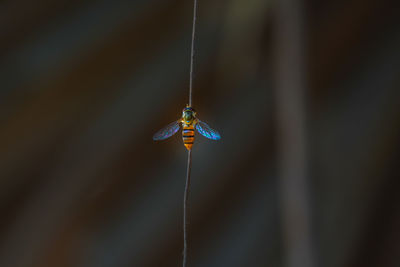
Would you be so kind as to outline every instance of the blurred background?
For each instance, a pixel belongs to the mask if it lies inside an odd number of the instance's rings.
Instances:
[[[400,267],[400,196],[399,192],[400,126],[400,25],[399,6],[396,1],[352,0],[320,1],[280,0],[199,0],[193,103],[199,117],[221,133],[222,139],[216,143],[198,135],[193,149],[192,188],[190,197],[189,266],[352,267],[371,266]],[[152,142],[152,134],[179,117],[188,97],[192,1],[174,0],[35,0],[3,0],[0,7],[0,267],[61,267],[180,266],[182,254],[182,206],[187,154],[179,134],[163,142]]]

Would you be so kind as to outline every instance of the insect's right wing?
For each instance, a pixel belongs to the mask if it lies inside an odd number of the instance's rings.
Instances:
[[[174,121],[153,135],[153,140],[157,141],[159,140],[163,140],[168,138],[175,134],[179,129],[180,127],[180,122],[178,121]]]
[[[221,137],[219,133],[215,130],[211,128],[208,124],[197,119],[196,128],[199,133],[207,138],[211,139],[212,140],[219,140]]]

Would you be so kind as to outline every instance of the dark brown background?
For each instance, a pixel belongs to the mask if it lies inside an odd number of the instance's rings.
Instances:
[[[189,266],[362,267],[375,266],[400,267],[399,159],[400,155],[400,26],[399,5],[396,1],[352,0],[326,1],[200,0],[193,102],[199,117],[221,132],[222,139],[215,143],[198,135],[194,148],[189,233]],[[3,0],[0,6],[0,267],[57,267],[180,266],[182,246],[182,203],[186,163],[186,152],[179,135],[160,143],[152,142],[153,133],[179,117],[187,99],[192,2],[180,0],[57,0]]]

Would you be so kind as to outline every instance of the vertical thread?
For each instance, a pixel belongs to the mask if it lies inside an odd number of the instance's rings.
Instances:
[[[189,93],[189,105],[191,108],[192,104],[192,95],[193,83],[193,79],[194,59],[194,49],[195,33],[196,29],[197,9],[197,0],[194,0],[193,15],[192,33],[191,48],[190,70],[190,74]]]
[[[184,194],[183,213],[183,233],[184,237],[183,256],[183,267],[186,267],[187,261],[187,248],[188,250],[187,241],[187,228],[188,222],[187,218],[188,212],[188,203],[190,187],[191,167],[191,150],[188,150],[187,172],[186,175],[186,182]]]
[[[187,170],[186,177],[186,182],[184,194],[183,213],[183,233],[184,237],[183,256],[183,267],[186,267],[187,263],[187,248],[188,250],[187,241],[187,229],[188,221],[187,217],[188,213],[188,203],[190,187],[191,165],[191,149],[189,149],[188,152]],[[194,50],[195,32],[196,28],[197,8],[197,0],[194,0],[193,13],[192,35],[191,44],[190,72],[189,91],[189,99],[188,103],[191,108],[192,105],[192,99],[193,83],[194,61]]]
[[[183,212],[183,236],[184,241],[183,250],[183,262],[182,266],[185,267],[187,266],[187,252],[188,248],[187,241],[187,237],[188,215],[188,203],[190,188],[191,166],[191,150],[189,148],[188,153],[186,180],[184,195]],[[191,46],[190,70],[189,89],[189,99],[188,103],[191,108],[192,105],[192,98],[193,84],[194,62],[194,47],[196,27],[197,11],[197,0],[194,0],[193,13],[192,33]]]

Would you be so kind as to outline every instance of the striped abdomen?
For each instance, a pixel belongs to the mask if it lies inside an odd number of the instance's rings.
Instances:
[[[194,129],[193,125],[184,125],[183,127],[182,134],[183,142],[185,146],[188,150],[192,150],[191,149],[193,145],[194,139]]]

